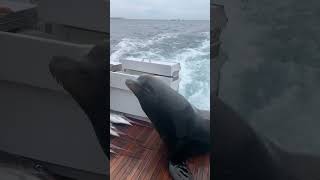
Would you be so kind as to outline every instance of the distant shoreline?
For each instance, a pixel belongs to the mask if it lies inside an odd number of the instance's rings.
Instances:
[[[126,19],[128,18],[118,17],[110,17],[110,19]]]
[[[116,17],[110,17],[111,20],[147,20],[162,21],[211,21],[209,20],[201,20],[193,19],[195,20],[191,19],[136,19],[132,18]]]

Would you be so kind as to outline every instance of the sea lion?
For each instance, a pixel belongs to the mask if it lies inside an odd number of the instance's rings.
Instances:
[[[319,170],[320,166],[320,157],[296,152],[288,152],[272,141],[258,133],[229,106],[222,101],[217,95],[213,99],[213,107],[212,134],[213,138],[212,141],[213,147],[212,151],[213,161],[212,165],[213,171],[213,179],[234,180],[286,180],[315,180],[320,179],[320,174]]]
[[[103,43],[95,46],[87,55],[80,59],[75,59],[63,56],[57,56],[53,57],[49,65],[50,72],[57,81],[73,98],[81,107],[89,118],[90,121],[93,126],[95,133],[104,152],[109,157],[109,136],[110,134],[108,118],[108,103],[109,103],[107,94],[109,86],[107,58],[109,57],[108,42]]]
[[[149,75],[141,75],[135,80],[131,80],[129,79],[125,82],[127,86],[135,95],[138,99],[143,110],[151,121],[161,138],[168,147],[169,171],[172,177],[176,180],[192,179],[192,175],[186,165],[185,162],[190,156],[202,153],[205,153],[209,151],[210,143],[210,121],[202,116],[195,107],[194,107],[181,95],[159,79]]]

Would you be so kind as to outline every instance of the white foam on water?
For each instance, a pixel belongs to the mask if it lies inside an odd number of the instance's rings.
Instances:
[[[205,39],[198,48],[190,49],[191,48],[184,49],[181,53],[177,54],[175,60],[181,63],[181,71],[180,75],[181,79],[180,85],[179,92],[183,95],[195,106],[200,109],[204,109],[209,110],[210,108],[210,41],[207,39]]]
[[[199,38],[205,39],[195,48],[185,47],[169,54],[163,54],[163,51],[158,49],[162,47],[156,47],[157,43],[160,43],[172,40],[179,40],[179,34],[175,33],[167,33],[159,34],[151,38],[146,40],[125,38],[120,41],[115,47],[116,50],[111,54],[110,59],[112,61],[118,61],[122,58],[149,59],[164,61],[170,60],[172,61],[179,62],[181,66],[181,70],[180,74],[181,80],[179,88],[179,92],[189,100],[192,104],[198,108],[203,109],[210,110],[210,39],[210,32],[201,32]]]
[[[116,51],[111,54],[110,59],[112,61],[118,61],[122,58],[129,55],[131,53],[139,53],[139,51],[137,52],[138,49],[144,48],[150,46],[154,44],[165,40],[166,39],[173,38],[177,36],[179,34],[175,33],[162,33],[164,34],[159,34],[147,40],[143,40],[135,38],[136,39],[126,38],[122,39],[115,47]],[[149,57],[150,56],[146,56],[145,58]],[[150,53],[150,51],[147,52]]]
[[[135,40],[127,38],[124,38],[117,44],[115,48],[118,49],[110,55],[110,61],[119,61],[121,57],[122,57],[126,54],[130,53],[131,52],[137,48],[137,42]]]

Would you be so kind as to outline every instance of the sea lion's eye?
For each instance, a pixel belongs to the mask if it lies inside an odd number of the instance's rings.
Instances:
[[[146,83],[145,85],[145,89],[150,92],[154,92],[153,91],[152,85],[151,87],[150,85]]]

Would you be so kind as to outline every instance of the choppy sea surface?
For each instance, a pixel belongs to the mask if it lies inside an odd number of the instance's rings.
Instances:
[[[201,21],[181,20],[177,21],[163,20],[145,20],[113,19],[110,20],[111,32],[110,36],[111,50],[110,61],[118,61],[127,58],[150,59],[155,60],[179,62],[181,67],[180,75],[181,79],[179,88],[179,92],[189,100],[192,104],[201,109],[210,109],[210,26],[209,21]]]

